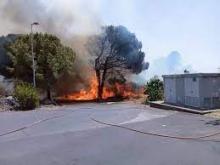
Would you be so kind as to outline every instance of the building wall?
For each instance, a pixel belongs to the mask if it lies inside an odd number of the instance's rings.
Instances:
[[[176,82],[174,78],[165,78],[164,81],[164,94],[165,102],[172,103],[176,103]]]
[[[206,108],[219,108],[220,106],[220,77],[202,77],[200,83],[200,96],[202,101],[201,102],[203,107]]]
[[[195,75],[195,76],[191,75],[189,76],[185,75],[187,76],[178,76],[164,77],[164,90],[165,102],[180,105],[194,107],[202,109],[220,108],[220,76],[199,76]]]
[[[176,103],[182,105],[184,105],[185,101],[185,82],[183,77],[179,77],[175,79],[176,83]]]
[[[200,107],[199,85],[200,78],[198,77],[185,77],[184,79],[185,85],[185,89],[184,87],[185,93],[185,105],[195,107]]]

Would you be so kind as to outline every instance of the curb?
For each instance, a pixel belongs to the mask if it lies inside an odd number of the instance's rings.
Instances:
[[[151,101],[153,102],[149,102],[150,106],[150,107],[162,109],[169,110],[179,111],[192,113],[197,114],[203,115],[209,113],[219,111],[219,109],[207,110],[200,110],[189,108],[177,106],[165,103],[161,101]]]

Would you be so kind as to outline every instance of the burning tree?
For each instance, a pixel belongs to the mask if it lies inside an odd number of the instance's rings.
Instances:
[[[102,28],[102,33],[91,37],[91,38],[88,44],[88,48],[89,52],[94,58],[91,60],[95,71],[98,84],[97,96],[98,101],[102,99],[103,91],[106,81],[107,80],[115,81],[115,82],[123,80],[125,72],[129,72],[139,74],[143,69],[147,69],[149,64],[144,62],[145,53],[141,51],[142,47],[142,42],[138,41],[135,35],[127,30],[124,26],[107,26]]]

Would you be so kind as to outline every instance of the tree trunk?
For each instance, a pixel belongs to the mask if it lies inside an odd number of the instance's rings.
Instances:
[[[97,88],[97,99],[98,101],[101,100],[101,87],[100,89],[101,85],[101,81],[100,70],[96,70],[96,76],[98,85]]]
[[[54,98],[52,96],[50,84],[48,82],[47,87],[47,98],[49,102],[55,105],[57,105],[56,101],[52,99]]]
[[[107,70],[105,69],[103,72],[101,81],[100,85],[99,94],[98,98],[101,100],[103,99],[103,92],[105,83]]]
[[[102,75],[102,79],[100,75],[100,84],[98,94],[98,99],[101,100],[103,99],[103,92],[106,78],[107,70],[108,70],[107,67],[108,62],[109,58],[107,57],[105,62],[103,71]]]
[[[52,101],[52,98],[51,91],[50,87],[47,87],[47,99],[51,101]]]

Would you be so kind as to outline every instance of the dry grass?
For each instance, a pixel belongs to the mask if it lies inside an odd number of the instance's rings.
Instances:
[[[220,109],[216,112],[214,112],[206,114],[205,116],[216,118],[220,119]]]
[[[132,98],[128,100],[131,101],[138,104],[146,104],[146,102],[147,96],[143,96],[143,97],[136,98],[132,99]]]

